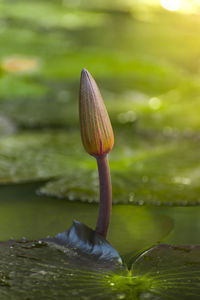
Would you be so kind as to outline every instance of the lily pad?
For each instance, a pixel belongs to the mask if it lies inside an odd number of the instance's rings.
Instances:
[[[66,174],[73,165],[73,161],[70,157],[74,147],[74,135],[58,133],[53,134],[46,132],[40,133],[34,132],[32,133],[24,133],[6,137],[0,138],[0,179],[1,183],[35,181],[45,179],[52,177],[59,176],[62,174]],[[79,156],[76,150],[73,151],[77,154],[76,158]]]
[[[122,3],[118,2],[119,7],[122,11],[119,19],[113,11],[91,11],[91,5],[85,4],[87,10],[66,9],[67,3],[48,3],[42,0],[38,3],[19,1],[14,4],[7,2],[1,3],[1,16],[3,29],[1,33],[2,46],[0,50],[2,61],[7,57],[11,57],[16,53],[21,57],[34,57],[39,60],[41,64],[38,76],[19,77],[7,75],[0,81],[0,97],[8,100],[7,108],[5,102],[0,108],[2,113],[27,127],[34,126],[49,126],[75,124],[72,117],[77,109],[75,100],[73,106],[55,100],[70,82],[74,82],[73,94],[70,102],[77,98],[78,77],[83,63],[92,72],[102,88],[106,90],[105,96],[113,122],[118,120],[118,126],[127,123],[132,123],[137,119],[142,128],[153,128],[160,131],[192,128],[199,129],[199,77],[181,70],[194,70],[198,73],[198,65],[194,58],[198,57],[199,47],[198,31],[199,25],[199,19],[187,15],[187,23],[182,15],[165,14],[158,11],[150,13],[151,22],[145,22],[139,18],[133,18],[132,13],[125,13],[121,7]],[[107,7],[107,3],[103,3],[103,7]],[[185,43],[192,47],[184,47]],[[33,18],[37,13],[38,19]],[[112,23],[117,26],[108,26]],[[157,26],[158,21],[162,26]],[[88,26],[93,26],[89,31]],[[186,23],[190,25],[188,30]],[[134,31],[134,39],[131,37]],[[100,39],[94,39],[97,35]],[[47,94],[50,99],[46,100]],[[181,52],[176,50],[181,48]],[[53,116],[53,106],[55,110]]]
[[[17,242],[11,241],[4,243],[0,243],[0,255],[1,259],[0,268],[0,296],[4,299],[39,299],[86,299],[86,295],[91,300],[96,293],[103,294],[105,292],[100,289],[102,280],[108,272],[121,269],[121,258],[111,245],[87,227],[77,222],[75,222],[68,232],[60,234],[53,239],[49,239],[36,241],[30,241],[22,240]],[[108,292],[107,299],[114,293],[107,287]]]
[[[130,270],[123,264],[119,255],[111,245],[100,236],[86,226],[76,221],[68,231],[58,235],[54,238],[43,239],[38,241],[11,241],[0,243],[0,296],[4,299],[42,299],[79,299],[83,300],[88,299],[104,299],[108,300],[113,299],[137,300],[150,299],[154,300],[189,299],[194,300],[198,299],[200,290],[199,268],[200,260],[200,246],[192,246],[178,247],[166,245],[158,245],[141,254],[135,261],[129,263]]]
[[[69,91],[61,88],[59,92],[53,97],[40,98],[30,99],[24,99],[23,97],[16,99],[6,99],[0,101],[0,106],[1,112],[21,128],[41,128],[73,128],[78,128],[78,117],[77,104]],[[26,92],[18,83],[17,85],[21,93],[26,97]],[[4,89],[6,86],[4,83]],[[72,111],[74,112],[72,115]]]
[[[118,138],[115,146],[110,156],[110,163],[112,175],[113,187],[113,203],[121,203],[167,205],[197,205],[200,203],[199,196],[199,188],[200,171],[197,161],[200,161],[200,156],[199,151],[200,143],[198,135],[191,136],[187,137],[181,136],[175,138],[157,135],[144,136],[133,131],[129,132],[121,130],[116,135]],[[67,132],[58,131],[28,132],[0,138],[0,183],[23,182],[54,179],[40,189],[40,193],[51,196],[67,198],[71,200],[80,200],[86,202],[98,202],[98,177],[96,163],[94,158],[88,156],[84,151],[80,141],[79,131],[65,131]]]
[[[134,135],[130,136],[125,134],[126,138],[129,136],[131,140],[127,141],[119,135],[119,139],[113,151],[110,156],[110,162],[113,187],[113,203],[130,203],[140,205],[146,204],[163,205],[196,205],[200,204],[199,191],[200,168],[196,162],[200,160],[199,150],[199,140],[198,136],[189,138],[180,138],[170,139],[166,137],[158,138],[150,138],[147,136],[145,141],[141,136]],[[85,162],[84,166],[76,173],[71,172],[70,176],[66,176],[49,182],[40,189],[40,193],[51,196],[67,198],[71,200],[78,200],[92,202],[98,202],[98,178],[96,170],[93,166]]]
[[[0,81],[0,109],[2,114],[14,121],[23,128],[28,128],[33,127],[37,128],[46,127],[54,128],[61,127],[70,127],[77,128],[79,124],[77,104],[77,92],[79,84],[77,80],[70,79],[66,82],[62,80],[41,80],[41,78],[26,76],[19,77],[12,75],[7,75]],[[162,131],[166,126],[184,129],[176,103],[173,103],[174,97],[173,89],[177,87],[173,84],[163,85],[158,83],[158,78],[154,79],[154,87],[152,87],[152,73],[149,79],[145,78],[147,86],[144,87],[143,78],[140,78],[141,74],[137,74],[142,66],[133,65],[134,74],[127,76],[126,81],[120,76],[114,79],[110,76],[108,79],[104,77],[97,78],[101,85],[104,89],[102,93],[113,125],[117,127],[125,127],[135,125],[136,121],[141,128],[154,128],[157,130]],[[189,105],[181,100],[177,103],[182,105],[184,110],[191,109]],[[188,118],[188,128],[192,122],[197,127],[199,124],[198,120],[195,115],[195,122]],[[178,117],[175,122],[170,116],[170,113]],[[198,99],[196,96],[193,100],[195,105],[198,105]],[[150,68],[146,62],[146,68]],[[170,72],[169,78],[172,77]],[[153,103],[157,100],[157,104]],[[151,90],[148,86],[151,85]]]
[[[139,276],[148,280],[150,284],[149,291],[145,291],[140,294],[140,299],[154,299],[158,300],[169,299],[187,299],[194,300],[198,299],[200,291],[200,271],[199,267],[200,263],[200,246],[181,246],[159,245],[144,253],[132,264],[132,275],[136,277]]]
[[[4,104],[5,109],[3,109],[3,104],[1,113],[6,116],[10,117],[7,111],[11,109],[10,114],[12,117],[12,113],[14,115],[13,111],[14,109],[16,114],[17,113],[17,109],[19,109],[19,103],[14,101],[16,98],[25,99],[29,99],[25,101],[33,101],[32,99],[35,97],[43,97],[47,94],[48,88],[43,84],[39,82],[30,76],[22,76],[18,77],[17,75],[10,74],[6,74],[1,78],[0,83],[0,96],[1,100],[0,102],[6,99],[8,101],[7,105]],[[10,107],[10,105],[13,105],[12,109]],[[15,98],[14,100],[12,99]]]
[[[1,115],[0,116],[0,136],[4,136],[14,134],[16,130],[16,126],[11,121],[5,117]]]

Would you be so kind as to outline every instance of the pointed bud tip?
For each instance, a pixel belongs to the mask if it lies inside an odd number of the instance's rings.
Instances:
[[[87,79],[91,76],[89,72],[84,68],[83,68],[81,72],[81,85],[85,80],[89,80]]]
[[[86,70],[88,69],[83,68],[81,72],[81,76],[89,74],[90,73]]]
[[[80,97],[79,100],[79,109],[80,125],[82,141],[85,149],[88,153],[94,156],[100,156],[104,155],[109,152],[112,148],[114,143],[114,137],[112,128],[108,114],[98,87],[96,83],[89,72],[84,68],[81,73]]]

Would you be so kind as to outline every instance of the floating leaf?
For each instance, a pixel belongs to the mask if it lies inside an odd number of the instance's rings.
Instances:
[[[140,137],[134,135],[128,139],[129,134],[125,136],[126,142],[119,135],[119,140],[110,157],[111,172],[113,187],[113,203],[130,203],[140,205],[146,204],[163,205],[197,205],[200,203],[199,196],[199,190],[200,168],[196,161],[200,161],[199,148],[199,137],[184,139],[186,138],[173,139],[163,138],[159,139],[146,137],[145,141]],[[81,199],[82,201],[93,202],[98,202],[98,178],[95,170],[85,164],[85,168],[76,173],[72,173],[68,176],[49,182],[39,190],[43,194],[59,197],[66,197],[71,200]]]
[[[0,101],[1,113],[8,118],[14,119],[19,125],[21,117],[16,115],[22,113],[22,117],[24,110],[25,111],[34,118],[33,111],[31,114],[31,108],[27,109],[26,108],[35,97],[43,97],[47,94],[48,88],[43,84],[37,81],[30,77],[28,78],[24,76],[17,76],[13,74],[5,74],[0,81],[0,96],[1,100]],[[26,127],[30,126],[29,125],[28,116],[26,116],[26,123],[27,123]],[[26,105],[23,109],[22,101]],[[3,102],[7,100],[9,102]],[[21,100],[16,100],[16,98]]]
[[[60,234],[53,239],[49,239],[29,242],[30,241],[22,240],[17,242],[11,241],[4,243],[0,243],[0,266],[1,270],[0,277],[0,297],[4,299],[22,299],[35,297],[42,299],[79,299],[85,299],[86,296],[91,299],[98,294],[102,296],[107,289],[106,300],[113,294],[117,294],[112,292],[109,287],[102,290],[105,287],[103,281],[106,277],[108,273],[116,270],[116,272],[120,271],[122,267],[121,260],[115,249],[93,231],[82,224],[76,222],[67,233]]]
[[[110,156],[110,162],[113,187],[113,203],[129,203],[142,205],[146,203],[158,205],[195,205],[199,204],[199,191],[200,169],[197,163],[200,159],[199,148],[200,144],[198,135],[187,137],[171,138],[157,135],[145,136],[121,130],[116,134],[118,137],[115,147]],[[79,132],[70,130],[66,132],[58,131],[29,132],[0,138],[0,182],[2,183],[35,181],[56,178],[54,181],[50,181],[40,189],[40,193],[47,195],[67,198],[71,200],[79,200],[87,202],[98,202],[98,175],[94,161],[86,156],[81,146]]]
[[[112,300],[116,299],[137,300],[150,299],[154,300],[189,299],[194,300],[198,299],[200,290],[199,268],[200,260],[200,246],[192,246],[178,247],[166,245],[159,245],[150,249],[139,256],[130,266],[130,271],[121,262],[120,257],[114,249],[101,237],[89,228],[77,222],[66,232],[58,235],[54,238],[36,241],[30,241],[22,240],[17,242],[11,241],[0,243],[0,296],[4,299],[23,299],[28,298],[55,299],[79,299],[84,300],[101,299]]]
[[[200,246],[183,246],[179,247],[166,245],[159,245],[144,253],[133,263],[132,267],[133,277],[145,278],[150,284],[148,293],[145,291],[140,294],[140,299],[151,299],[162,300],[164,299],[169,300],[173,299],[196,300],[199,298],[200,290]]]
[[[1,115],[0,116],[0,136],[4,136],[13,134],[14,132],[15,134],[16,129],[15,125],[10,120],[5,117]]]
[[[0,139],[0,180],[2,183],[15,182],[23,182],[40,180],[65,174],[72,168],[73,162],[70,157],[73,150],[74,137],[73,133],[69,139],[68,133],[64,134],[60,133],[56,134],[32,132],[15,135]],[[80,155],[75,151],[77,154],[76,158]]]
[[[73,98],[70,92],[67,90],[60,88],[59,92],[54,96],[50,98],[48,97],[44,98],[26,99],[28,93],[30,92],[26,89],[28,88],[28,83],[25,88],[21,78],[20,82],[15,83],[11,80],[7,78],[2,84],[2,88],[0,92],[5,99],[0,101],[0,109],[3,114],[9,119],[22,128],[62,128],[70,127],[77,128],[78,126],[78,116],[77,105],[75,105],[75,101],[72,101]],[[8,90],[9,85],[13,86],[12,82],[16,88],[17,99],[9,99],[12,95],[13,90],[11,91]],[[33,90],[30,90],[31,98],[37,93],[37,86],[32,85]],[[74,112],[72,116],[72,111]]]
[[[118,125],[122,123],[133,123],[134,115],[136,116],[143,128],[155,128],[159,130],[172,131],[178,129],[199,128],[199,85],[197,60],[199,49],[199,19],[188,15],[186,23],[184,16],[168,14],[158,11],[151,12],[149,17],[145,14],[144,18],[152,18],[151,22],[144,22],[138,15],[134,19],[131,14],[123,12],[124,3],[117,3],[120,15],[120,20],[116,20],[116,11],[88,11],[88,7],[82,11],[74,9],[65,11],[65,3],[49,3],[41,1],[37,3],[22,3],[18,2],[14,4],[1,1],[1,9],[0,14],[3,22],[1,34],[1,49],[0,54],[2,58],[17,54],[21,57],[32,57],[36,55],[43,63],[40,72],[41,78],[31,78],[31,87],[29,77],[21,80],[4,80],[0,87],[0,93],[3,98],[11,97],[13,107],[21,104],[15,104],[16,98],[23,98],[27,101],[26,108],[30,103],[30,99],[46,94],[44,88],[51,86],[50,95],[54,100],[54,95],[60,93],[58,85],[62,84],[62,90],[67,77],[71,81],[78,76],[82,62],[95,74],[96,78],[102,82],[102,86],[110,95],[108,99],[110,111],[119,120]],[[50,125],[54,124],[59,120],[58,115],[60,110],[59,105],[55,113],[55,118],[45,117],[49,108],[44,102],[43,112],[40,117],[32,111],[33,105],[27,111],[36,126],[43,124],[43,116]],[[23,119],[24,123],[29,127],[29,117]],[[15,115],[15,119],[21,120],[20,116]],[[99,4],[108,7],[107,2]],[[88,25],[94,28],[88,31]],[[42,81],[42,86],[38,85],[38,81]],[[38,16],[37,20],[33,19],[36,14]],[[184,48],[185,43],[190,46]],[[61,84],[60,78],[65,80]],[[134,30],[134,39],[131,37]],[[148,43],[148,52],[145,48]],[[104,38],[95,39],[96,36]],[[157,27],[157,22],[162,25]],[[117,26],[109,26],[111,23]],[[116,27],[122,29],[116,31]],[[173,35],[170,33],[173,28]],[[51,77],[51,81],[46,80]],[[131,118],[129,113],[133,113]],[[77,95],[72,97],[74,100]],[[69,28],[73,28],[73,32]],[[19,107],[15,109],[19,111]]]
[[[160,131],[171,132],[178,128],[182,130],[192,129],[199,130],[199,86],[198,77],[182,72],[182,68],[198,70],[194,57],[198,56],[199,45],[197,28],[199,27],[196,18],[191,18],[189,22],[196,29],[190,31],[189,35],[183,34],[185,27],[184,19],[179,16],[173,17],[167,14],[163,20],[162,14],[157,13],[155,17],[165,28],[167,19],[170,30],[165,30],[165,34],[152,22],[151,24],[142,22],[126,14],[121,14],[120,25],[121,29],[116,36],[115,26],[107,26],[116,21],[114,13],[106,13],[90,11],[64,11],[63,4],[41,3],[17,3],[13,6],[9,3],[1,3],[2,7],[1,11],[4,27],[1,33],[1,57],[13,56],[13,50],[21,57],[33,57],[37,55],[39,61],[43,61],[40,72],[41,77],[33,78],[28,77],[20,78],[6,76],[0,85],[0,96],[4,99],[9,99],[9,103],[3,105],[4,109],[0,106],[1,112],[27,127],[34,126],[49,126],[74,124],[72,116],[77,109],[75,101],[77,97],[75,86],[70,102],[74,103],[69,110],[69,105],[58,104],[57,98],[66,85],[72,82],[76,83],[82,62],[89,68],[102,83],[102,87],[107,90],[109,114],[112,120],[123,126],[132,125],[136,119],[142,128],[153,128]],[[92,20],[91,25],[99,24],[98,28],[91,30],[83,29],[88,23],[88,19]],[[94,39],[96,29],[97,31],[99,36],[103,36],[107,46]],[[72,34],[67,28],[77,28],[81,23],[82,33],[78,30]],[[48,90],[50,106],[46,105],[46,99],[37,99],[47,95]],[[186,42],[187,35],[187,44],[193,47],[181,47],[182,52],[176,50]],[[95,45],[95,51],[88,52],[88,48]],[[81,44],[81,51],[75,51],[76,47]],[[33,17],[37,12],[38,17],[37,23]],[[177,30],[171,35],[171,27]],[[146,52],[146,44],[151,45]],[[174,46],[169,48],[165,46],[170,44]],[[132,37],[132,33],[134,28],[134,41]],[[87,35],[87,41],[82,38]],[[178,67],[181,60],[181,68]],[[12,111],[8,109],[12,105]],[[53,116],[53,105],[55,108]],[[99,19],[104,21],[99,23]],[[60,79],[64,79],[64,84]]]

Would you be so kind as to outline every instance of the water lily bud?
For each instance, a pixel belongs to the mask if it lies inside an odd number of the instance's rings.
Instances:
[[[80,127],[82,140],[85,150],[90,154],[94,156],[101,156],[107,153],[112,149],[114,142],[114,137],[112,128],[110,120],[99,89],[94,79],[87,70],[83,69],[81,75],[80,88],[79,105],[79,109]]]

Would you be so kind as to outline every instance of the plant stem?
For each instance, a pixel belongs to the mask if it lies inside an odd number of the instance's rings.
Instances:
[[[106,238],[107,233],[109,224],[110,222],[110,218],[112,206],[112,192],[111,179],[107,153],[106,155],[96,157],[98,168],[99,177],[100,193],[100,198],[99,211],[98,218],[96,226],[96,232]]]

